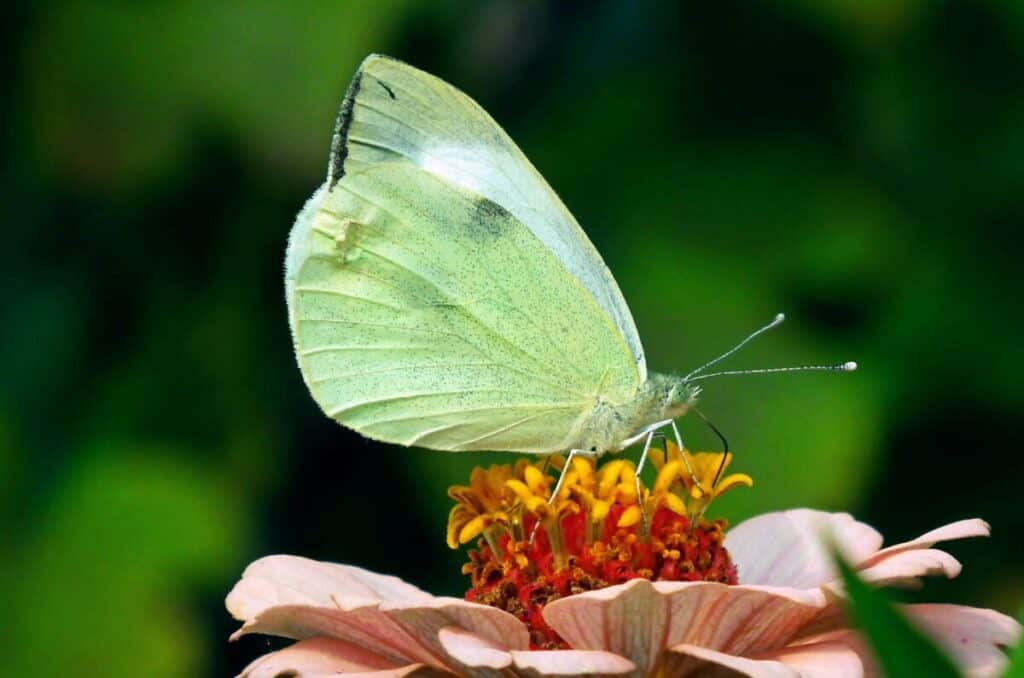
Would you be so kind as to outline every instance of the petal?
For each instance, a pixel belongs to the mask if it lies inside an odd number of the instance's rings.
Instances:
[[[829,641],[800,645],[786,648],[754,658],[746,658],[714,651],[707,648],[685,644],[673,647],[666,654],[661,668],[666,675],[677,676],[718,674],[749,676],[761,678],[861,678],[864,674],[864,667],[857,653],[849,646],[841,642]]]
[[[887,547],[879,551],[864,562],[860,563],[859,567],[864,568],[873,566],[885,559],[897,554],[912,550],[929,548],[939,542],[975,537],[990,536],[991,528],[985,521],[978,519],[969,519],[951,523],[926,533],[910,541],[897,544]]]
[[[849,514],[820,512],[807,509],[796,509],[787,511],[766,514],[744,521],[728,532],[724,544],[737,567],[740,581],[744,584],[807,588],[825,585],[835,578],[834,570],[823,538],[832,538],[848,562],[861,563],[878,551],[882,541],[881,535],[871,527],[855,520]]]
[[[737,654],[772,650],[781,647],[805,624],[814,618],[825,604],[825,595],[818,589],[808,590],[726,585],[714,582],[654,582],[638,579],[620,585],[570,596],[547,604],[543,613],[545,620],[575,649],[608,651],[632,660],[643,673],[649,671],[664,648],[683,643],[689,643]]]
[[[623,528],[633,526],[640,522],[642,515],[639,505],[630,505],[625,511],[623,511],[617,523],[617,527]]]
[[[943,648],[968,675],[999,675],[1007,663],[1007,657],[1000,648],[1017,645],[1021,636],[1021,625],[1013,618],[990,609],[944,604],[917,604],[902,607],[912,621]]]
[[[724,477],[715,488],[715,495],[720,495],[736,487],[742,486],[753,487],[753,480],[748,474],[737,473]]]
[[[457,549],[459,545],[458,538],[458,534],[461,527],[467,520],[470,513],[462,504],[456,504],[450,511],[446,529],[446,542],[451,549]]]
[[[477,635],[458,627],[447,627],[438,630],[438,641],[453,663],[459,667],[459,674],[470,677],[483,676],[501,676],[512,664],[512,656],[509,652]]]
[[[453,678],[453,674],[448,671],[421,664],[415,664],[397,669],[392,669],[380,671],[349,673],[341,674],[348,678]],[[304,674],[300,674],[294,678],[307,678]],[[337,674],[329,674],[331,678],[336,678]],[[281,678],[279,675],[274,678]]]
[[[649,451],[648,459],[652,462],[656,470],[660,471],[666,463],[666,460],[664,452],[656,447],[652,447]]]
[[[624,658],[610,653],[566,650],[550,651],[528,651],[506,652],[476,635],[457,628],[444,628],[439,633],[439,640],[453,661],[459,665],[459,674],[473,678],[481,677],[513,675],[520,676],[625,676],[634,671],[636,666]]]
[[[555,650],[551,651],[512,651],[516,675],[527,677],[588,677],[597,678],[621,676],[629,676],[635,672],[636,666],[626,658],[607,652],[600,651]]]
[[[547,479],[550,477],[542,473],[536,466],[527,466],[524,470],[524,479],[527,485],[533,493],[539,495],[547,493],[548,487]]]
[[[528,486],[523,482],[517,479],[511,479],[506,482],[506,486],[514,492],[521,501],[526,501],[534,497]]]
[[[770,678],[800,678],[798,673],[780,662],[755,660],[719,652],[691,644],[680,644],[667,651],[659,667],[659,674],[681,678],[692,676],[710,676],[726,678],[741,677]]]
[[[682,516],[686,516],[686,506],[682,499],[677,495],[673,493],[665,494],[664,501],[664,505],[670,510],[678,515]]]
[[[334,607],[335,601],[344,606],[357,606],[366,602],[430,600],[431,595],[395,577],[381,575],[356,567],[322,562],[294,556],[276,555],[262,558],[249,565],[242,575],[242,579],[229,594],[226,601],[229,610],[238,620],[247,619],[271,604],[280,604],[283,600],[290,604],[317,603]]]
[[[714,480],[720,469],[723,474],[729,466],[733,458],[733,453],[709,452],[686,453],[690,462],[688,466],[704,488],[711,488]],[[688,484],[693,484],[693,477],[688,473],[682,473],[682,479]]]
[[[513,616],[498,609],[453,598],[436,598],[395,578],[382,576],[356,568],[285,556],[274,556],[252,563],[227,598],[228,609],[245,624],[232,637],[255,632],[298,638],[325,636],[344,640],[364,646],[400,665],[415,663],[437,665],[446,654],[437,642],[437,631],[448,626],[458,626],[473,632],[503,647],[527,649],[529,636],[522,624]]]
[[[859,678],[865,674],[865,666],[858,652],[847,643],[832,641],[791,646],[775,652],[763,655],[762,660],[775,660],[795,669],[802,678]]]
[[[933,549],[916,549],[893,554],[874,565],[860,571],[861,579],[876,585],[905,585],[912,586],[918,583],[917,578],[924,576],[944,576],[949,579],[955,578],[960,572],[962,567],[959,561],[944,551]]]
[[[383,676],[387,675],[400,676],[408,675],[419,667],[415,665],[401,667],[386,659],[354,644],[330,638],[318,637],[298,642],[284,649],[264,655],[253,662],[242,671],[241,678],[274,678],[279,675],[316,676],[326,676],[341,673],[368,673]]]
[[[458,544],[465,544],[481,534],[486,527],[485,516],[476,516],[467,522],[461,529],[458,534]]]
[[[659,470],[652,490],[652,494],[663,493],[668,491],[671,486],[679,476],[681,468],[681,463],[674,461],[667,464]]]

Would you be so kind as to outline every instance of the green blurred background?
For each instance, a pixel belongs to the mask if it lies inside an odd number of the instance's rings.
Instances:
[[[933,582],[914,599],[958,601],[1015,612],[1024,597],[1020,447],[1024,385],[1020,230],[1024,208],[1024,3],[820,0],[667,3],[391,2],[368,3],[187,2],[25,3],[9,8],[2,30],[2,195],[7,279],[0,314],[0,558],[3,655],[10,675],[226,675],[275,643],[255,636],[231,645],[223,598],[249,560],[285,551],[394,573],[436,593],[461,594],[460,555],[445,548],[446,488],[501,455],[457,455],[392,448],[362,440],[323,417],[303,387],[292,355],[282,290],[283,250],[293,216],[324,176],[335,110],[357,64],[371,50],[391,54],[433,72],[470,93],[508,130],[570,207],[610,265],[635,315],[653,369],[686,371],[784,309],[791,321],[730,362],[737,367],[859,360],[856,374],[729,378],[707,382],[703,410],[725,431],[756,486],[723,499],[715,509],[734,521],[758,512],[797,506],[851,511],[896,541],[962,517],[981,516],[993,523],[993,538],[953,546],[967,568],[955,582]],[[684,437],[698,449],[715,443],[698,421],[683,420]]]

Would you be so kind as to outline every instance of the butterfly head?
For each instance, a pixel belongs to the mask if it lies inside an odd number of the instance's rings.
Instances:
[[[643,394],[640,399],[647,402],[643,408],[643,415],[639,418],[651,421],[658,421],[677,418],[684,415],[696,404],[701,390],[699,386],[687,382],[683,376],[656,373],[650,373],[645,397]]]
[[[663,411],[664,417],[673,419],[683,415],[697,402],[701,389],[699,385],[690,384],[683,378],[677,378],[670,381],[663,403]]]

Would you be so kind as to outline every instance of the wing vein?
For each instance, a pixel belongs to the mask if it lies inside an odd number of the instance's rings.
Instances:
[[[498,388],[485,388],[481,389],[468,389],[448,391],[428,391],[366,400],[336,408],[328,412],[328,416],[335,417],[340,414],[368,405],[382,404],[402,401],[425,397],[429,397],[486,393],[514,394],[533,398],[539,400],[549,397],[531,393]]]
[[[490,431],[488,433],[460,442],[454,446],[456,449],[465,447],[482,441],[499,434],[507,432],[521,425],[544,415],[548,412],[538,412],[522,418],[511,423]]]
[[[370,345],[354,345],[350,346],[328,345],[304,350],[299,353],[304,357],[322,353],[352,351],[359,350],[382,351],[395,351],[416,350],[429,348],[425,346],[392,346]]]
[[[294,289],[298,292],[304,292],[318,294],[322,294],[361,301],[384,307],[399,312],[403,311],[399,307],[369,298],[343,292],[336,290],[306,286],[298,286]]]
[[[441,369],[447,370],[465,367],[484,367],[499,366],[499,363],[487,362],[469,362],[465,363],[443,364],[424,364],[400,366],[335,375],[320,378],[309,382],[316,384],[392,372],[408,370],[418,370]]]
[[[416,328],[384,323],[378,323],[362,321],[334,319],[299,318],[299,322],[314,322],[334,324],[350,324],[401,330],[403,331],[418,332],[430,335],[453,337],[463,341],[463,338],[455,333]]]
[[[427,419],[457,414],[461,415],[470,414],[476,414],[494,411],[539,410],[546,412],[565,410],[576,410],[582,412],[585,402],[576,403],[500,405],[475,408],[442,410],[418,415],[385,419],[373,422],[369,427]]]

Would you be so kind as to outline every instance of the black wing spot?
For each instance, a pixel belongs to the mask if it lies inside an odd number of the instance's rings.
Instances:
[[[484,197],[480,197],[475,202],[476,217],[482,219],[499,219],[504,220],[512,218],[512,215],[504,208],[500,205]]]
[[[363,71],[359,70],[354,77],[344,99],[335,124],[335,132],[332,142],[329,176],[329,185],[332,189],[344,175],[344,163],[348,154],[348,135],[352,120],[355,100],[360,90]]]
[[[504,237],[508,232],[510,223],[514,217],[500,205],[486,198],[480,197],[474,202],[474,208],[470,223],[469,234],[479,241],[491,241]]]
[[[392,100],[396,100],[396,96],[391,88],[386,84],[382,81],[378,80],[378,84],[385,90]]]

